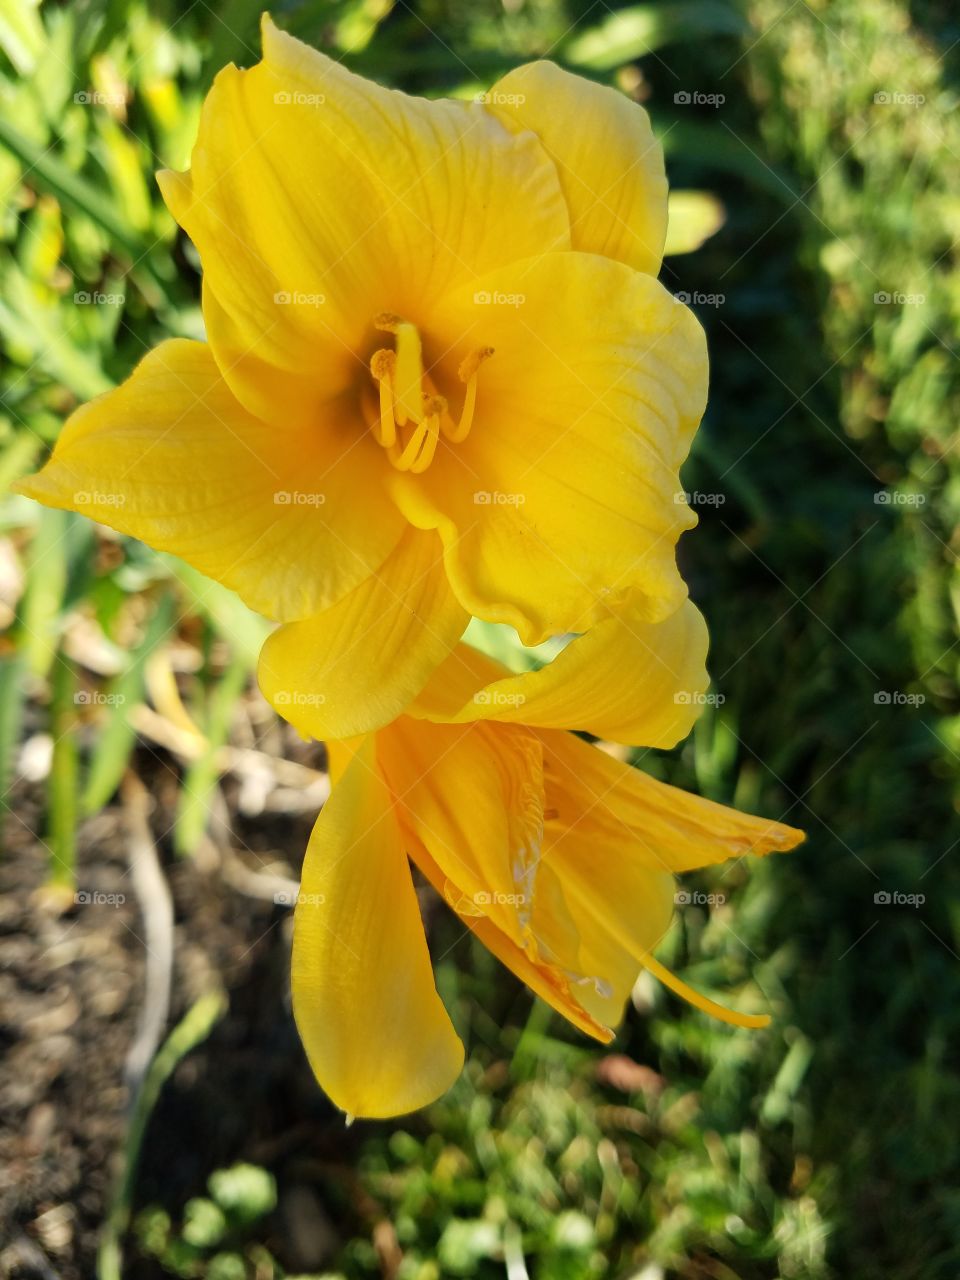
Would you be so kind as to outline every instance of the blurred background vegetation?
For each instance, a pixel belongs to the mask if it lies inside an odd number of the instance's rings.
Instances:
[[[0,763],[5,842],[0,860],[0,1037],[7,1064],[0,1090],[0,1275],[24,1277],[330,1277],[759,1280],[763,1277],[952,1280],[960,1273],[960,908],[956,865],[960,722],[957,694],[959,313],[960,17],[939,0],[697,0],[622,6],[598,0],[284,0],[274,20],[362,73],[420,93],[472,95],[517,62],[545,55],[644,101],[662,138],[677,199],[664,283],[691,296],[712,343],[712,400],[683,481],[702,501],[700,529],[681,544],[685,572],[711,626],[716,703],[676,753],[643,753],[641,767],[707,795],[804,826],[812,838],[793,856],[719,868],[684,887],[726,899],[683,906],[660,954],[698,986],[732,993],[755,983],[776,1015],[769,1031],[750,1034],[713,1024],[644,980],[616,1044],[601,1052],[534,1000],[425,894],[440,989],[470,1047],[466,1072],[451,1094],[421,1115],[346,1129],[314,1085],[291,1024],[285,986],[290,912],[273,900],[296,876],[309,827],[327,789],[322,748],[296,741],[251,686],[264,623],[187,567],[85,521],[8,495],[9,484],[41,460],[71,407],[115,384],[164,335],[201,335],[198,260],[161,205],[152,171],[186,165],[203,94],[221,65],[258,59],[257,3],[0,0],[0,487]]]

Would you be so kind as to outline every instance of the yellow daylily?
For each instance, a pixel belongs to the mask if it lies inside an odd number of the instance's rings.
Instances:
[[[695,318],[657,282],[668,214],[663,159],[643,109],[619,94],[540,61],[511,72],[478,101],[426,101],[382,88],[281,32],[264,17],[262,61],[251,69],[224,68],[206,98],[189,172],[158,175],[167,204],[200,252],[207,342],[167,340],[145,357],[125,384],[78,410],[66,424],[49,464],[20,488],[44,503],[72,508],[185,559],[279,622],[312,625],[329,650],[324,736],[345,736],[370,729],[399,713],[461,636],[470,615],[516,626],[526,643],[589,627],[626,605],[649,624],[673,614],[686,592],[675,563],[675,542],[695,517],[677,498],[678,473],[705,404],[707,365],[703,334]]]
[[[675,874],[743,855],[791,849],[804,837],[791,827],[738,812],[660,783],[567,732],[546,725],[586,723],[593,694],[549,668],[515,677],[467,646],[459,646],[437,670],[407,713],[375,733],[329,747],[334,788],[308,843],[295,918],[292,983],[295,1018],[315,1075],[335,1104],[352,1116],[385,1117],[421,1107],[447,1090],[461,1070],[464,1051],[437,993],[408,861],[408,856],[468,927],[535,992],[587,1034],[608,1043],[639,972],[645,968],[699,1008],[740,1026],[764,1025],[763,1015],[733,1013],[676,979],[651,953],[672,919]],[[705,685],[703,629],[691,605],[682,624],[673,618],[658,626],[689,635],[671,674],[647,663],[629,690],[650,712],[645,744],[670,747],[689,730]],[[607,679],[641,642],[621,623],[619,637],[599,636],[600,627],[573,641],[560,657],[577,664],[597,663]],[[283,650],[272,652],[274,704],[308,733],[314,709],[297,662],[285,673]],[[623,724],[612,700],[598,709],[603,730]]]

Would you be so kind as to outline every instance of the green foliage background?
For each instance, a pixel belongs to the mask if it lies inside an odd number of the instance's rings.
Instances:
[[[811,841],[791,857],[721,868],[687,887],[727,895],[722,907],[684,909],[661,954],[696,984],[721,991],[756,982],[777,1015],[766,1033],[731,1033],[645,983],[614,1049],[647,1068],[617,1087],[596,1051],[536,1003],[448,921],[437,921],[438,984],[471,1048],[467,1071],[452,1093],[420,1117],[351,1134],[349,1170],[317,1177],[326,1203],[346,1226],[330,1274],[347,1277],[658,1277],[949,1280],[960,1274],[958,908],[957,511],[960,117],[956,114],[960,24],[948,5],[900,0],[748,0],[740,10],[718,0],[621,7],[581,0],[397,0],[281,3],[275,21],[366,74],[416,92],[473,94],[515,63],[544,54],[643,98],[664,141],[673,186],[715,192],[727,210],[725,226],[695,253],[667,259],[667,287],[725,299],[697,308],[711,338],[711,405],[684,478],[689,491],[724,495],[681,546],[685,572],[711,626],[714,686],[723,696],[682,749],[637,763],[704,794],[806,827]],[[201,335],[197,261],[160,202],[152,171],[186,164],[202,96],[219,66],[258,58],[258,5],[210,0],[188,6],[100,0],[61,4],[0,0],[0,477],[4,489],[39,460],[72,406],[120,381],[149,347],[168,334]],[[198,615],[208,638],[230,643],[226,697],[248,676],[262,626],[183,567],[130,543],[118,565],[99,564],[87,522],[7,496],[0,517],[25,576],[0,656],[0,748],[6,789],[29,700],[41,699],[57,740],[46,796],[52,880],[72,883],[76,821],[110,801],[136,739],[125,713],[106,714],[90,747],[67,734],[78,672],[60,651],[64,616],[82,605],[121,648],[118,621],[136,596],[153,608],[112,687],[142,698],[144,661],[176,612]],[[240,1162],[172,1212],[132,1198],[134,1225],[125,1247],[144,1275],[283,1276],[271,1174]],[[376,1221],[390,1221],[404,1259],[392,1273],[373,1240]],[[175,842],[189,854],[205,817],[185,798]],[[925,895],[920,907],[877,902],[876,893]],[[724,95],[719,106],[674,101],[682,92]],[[228,732],[214,701],[207,726],[214,744]],[[216,784],[206,760],[184,797]],[[335,1123],[319,1097],[310,1125]]]

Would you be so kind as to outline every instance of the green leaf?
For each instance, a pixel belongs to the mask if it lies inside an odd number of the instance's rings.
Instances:
[[[639,5],[610,13],[601,23],[571,38],[563,48],[563,58],[572,65],[599,71],[610,70],[641,57],[673,42],[689,40],[693,32],[699,38],[709,35],[742,35],[751,30],[743,17],[728,5],[715,0],[682,0],[682,2]]]
[[[44,29],[40,19],[36,0],[0,0],[0,46],[20,75],[27,76],[32,72],[45,41]]]

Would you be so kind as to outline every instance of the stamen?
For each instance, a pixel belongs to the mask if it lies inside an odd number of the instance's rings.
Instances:
[[[421,474],[430,464],[434,457],[439,436],[441,415],[446,411],[446,402],[443,397],[424,394],[422,398],[421,414],[422,420],[414,431],[405,447],[401,451],[396,444],[389,451],[390,460],[398,470]]]
[[[374,327],[382,331],[394,333],[396,341],[396,369],[394,381],[394,400],[396,420],[401,427],[409,420],[419,424],[422,418],[422,384],[423,378],[422,345],[418,330],[415,326],[390,313],[381,313],[374,321]]]
[[[374,426],[373,431],[378,444],[388,448],[396,443],[396,425],[394,415],[394,384],[396,368],[396,355],[392,350],[380,349],[371,358],[370,366],[371,372],[379,387],[379,433]]]
[[[460,443],[466,438],[471,428],[475,410],[477,391],[477,377],[480,366],[485,360],[494,354],[494,347],[485,347],[469,354],[461,363],[458,370],[458,377],[466,386],[464,401],[459,422],[456,427],[444,427],[445,434],[451,443]]]
[[[417,327],[396,314],[384,312],[377,315],[373,322],[375,329],[394,335],[395,349],[379,348],[371,358],[369,368],[378,390],[379,404],[377,409],[368,393],[361,396],[364,414],[377,443],[386,449],[391,463],[400,470],[418,474],[426,470],[435,457],[441,432],[453,443],[463,441],[470,432],[476,408],[478,370],[482,363],[494,353],[491,347],[478,348],[461,362],[457,375],[466,388],[459,421],[455,426],[449,416],[447,399],[435,393],[435,386],[424,370],[422,344]],[[400,430],[412,423],[409,435]]]
[[[441,396],[432,396],[424,394],[423,409],[427,434],[421,451],[410,469],[413,474],[419,474],[426,470],[432,461],[436,452],[442,419],[447,410],[447,401]]]
[[[765,1014],[757,1015],[745,1014],[730,1010],[708,998],[690,987],[648,953],[640,961],[660,982],[695,1007],[725,1023],[736,1026],[750,1028],[762,1028],[770,1024],[770,1016]]]

